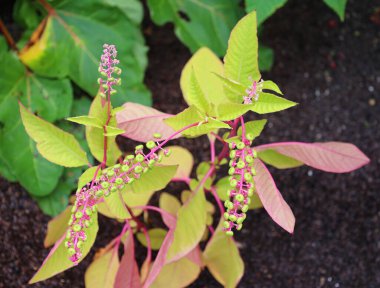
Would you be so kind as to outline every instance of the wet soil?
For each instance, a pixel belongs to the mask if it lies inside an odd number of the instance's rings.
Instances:
[[[278,186],[284,197],[292,208],[297,220],[294,235],[289,235],[276,225],[263,210],[249,213],[244,229],[236,236],[245,265],[245,274],[238,287],[380,287],[380,131],[378,127],[380,120],[380,27],[374,10],[380,6],[380,1],[348,1],[346,22],[340,23],[335,15],[320,1],[293,0],[266,22],[263,33],[263,43],[274,48],[276,57],[274,69],[263,76],[278,83],[287,97],[301,104],[295,108],[267,117],[269,122],[259,142],[264,143],[289,140],[310,142],[335,140],[353,142],[369,156],[371,163],[362,169],[349,174],[329,174],[303,167],[290,170],[272,170]],[[24,287],[49,251],[43,248],[43,241],[49,217],[43,215],[36,205],[19,185],[0,180],[0,240],[2,244],[0,251],[0,287]],[[190,56],[189,51],[175,38],[172,25],[157,27],[146,21],[144,25],[150,52],[146,82],[153,94],[154,107],[169,113],[176,113],[186,107],[181,95],[178,82],[181,69]],[[32,287],[83,287],[83,274],[93,255],[94,251],[77,267]],[[100,230],[95,249],[102,247],[119,231],[120,227],[101,217]],[[200,160],[209,157],[207,142],[203,138],[194,140],[176,140],[191,150]],[[204,271],[192,287],[221,287],[208,272]]]

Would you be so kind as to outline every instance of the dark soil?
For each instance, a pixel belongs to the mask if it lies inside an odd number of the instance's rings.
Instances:
[[[349,174],[334,175],[320,172],[304,167],[292,170],[273,171],[279,188],[294,212],[297,221],[294,235],[290,235],[280,229],[268,216],[265,211],[250,212],[243,231],[236,236],[247,271],[238,287],[380,287],[380,143],[380,131],[378,127],[380,120],[380,28],[372,16],[380,1],[349,1],[346,22],[339,23],[336,16],[320,1],[294,1],[290,2],[265,24],[263,42],[275,49],[276,60],[273,70],[264,77],[279,84],[287,97],[301,104],[295,108],[275,115],[269,115],[269,123],[259,143],[292,140],[312,142],[336,140],[354,143],[367,154],[372,161],[368,166]],[[19,185],[0,180],[0,240],[2,244],[0,252],[0,287],[24,287],[49,251],[43,248],[43,242],[49,217],[43,215],[36,205]],[[189,52],[176,38],[170,25],[160,28],[146,22],[145,29],[150,50],[146,82],[153,93],[154,107],[175,114],[186,106],[182,99],[178,83],[181,69],[190,56]],[[78,267],[32,287],[83,287],[83,277],[85,269],[93,257],[93,252]],[[120,228],[101,217],[101,229],[95,248],[101,248]],[[177,140],[204,160],[209,156],[208,147],[204,139],[191,140]],[[192,287],[220,287],[206,270]]]

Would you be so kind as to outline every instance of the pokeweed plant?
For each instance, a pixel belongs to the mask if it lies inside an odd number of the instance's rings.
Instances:
[[[223,64],[208,48],[201,48],[188,62],[182,72],[180,83],[188,108],[174,116],[139,104],[127,103],[119,108],[111,108],[111,97],[121,82],[122,72],[118,65],[116,47],[105,44],[99,68],[99,92],[92,104],[89,115],[67,119],[86,126],[86,135],[98,141],[89,143],[92,154],[100,161],[99,165],[88,168],[78,180],[78,189],[72,204],[60,215],[49,222],[45,246],[55,245],[30,283],[42,281],[76,265],[89,253],[98,232],[98,213],[113,218],[123,224],[120,234],[96,254],[85,275],[85,287],[186,287],[196,279],[203,268],[207,267],[216,280],[226,287],[235,287],[243,276],[244,264],[232,235],[241,229],[249,209],[263,207],[274,221],[288,232],[293,233],[296,218],[278,190],[266,164],[282,169],[306,165],[328,172],[340,173],[352,171],[368,163],[369,159],[354,145],[340,142],[315,143],[287,142],[255,146],[253,142],[263,131],[267,120],[244,121],[244,114],[252,112],[263,114],[272,113],[292,107],[295,103],[282,97],[282,92],[274,82],[262,79],[258,68],[256,24],[256,13],[252,12],[243,18],[232,31]],[[87,165],[87,157],[74,137],[31,113],[20,104],[21,116],[27,132],[37,142],[37,148],[43,157],[54,163],[68,167]],[[210,144],[210,159],[199,163],[194,178],[190,177],[194,161],[189,151],[179,146],[166,146],[170,140],[180,137],[194,138],[207,134]],[[164,192],[160,194],[158,206],[149,205],[149,199],[154,193],[165,188],[169,182],[185,182],[188,188],[178,196]],[[125,155],[120,153],[115,142],[116,134],[145,143],[135,147],[134,153]],[[147,255],[140,268],[135,258],[135,238],[147,248]],[[149,221],[153,213],[159,213],[163,223],[154,225]],[[221,173],[223,165],[228,165],[228,176]],[[221,151],[216,151],[216,140],[222,143]],[[158,250],[154,261],[151,250]],[[119,255],[121,243],[125,251]]]

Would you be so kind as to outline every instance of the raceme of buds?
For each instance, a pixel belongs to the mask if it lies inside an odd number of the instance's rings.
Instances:
[[[117,85],[121,85],[121,78],[117,76],[121,75],[121,69],[115,65],[119,64],[119,60],[117,58],[117,51],[114,45],[103,44],[103,52],[100,63],[98,71],[99,71],[102,77],[98,78],[98,83],[100,86],[100,96],[103,98],[107,98],[107,96],[111,96],[117,92],[113,86]]]
[[[252,81],[252,85],[246,90],[247,95],[244,96],[243,101],[244,99],[244,104],[252,104],[252,98],[254,101],[258,101],[259,97],[259,95],[262,91],[263,87],[263,79],[257,82],[258,81],[253,81],[251,78],[250,81]]]
[[[162,161],[162,156],[155,153],[159,150],[164,150],[164,155],[169,157],[170,151],[162,148],[153,141],[148,141],[145,146],[151,151],[145,155],[143,151],[144,147],[143,145],[136,146],[135,155],[129,155],[124,159],[122,163],[113,166],[103,170],[99,176],[76,193],[76,200],[72,209],[72,214],[68,224],[69,226],[67,232],[65,244],[71,261],[77,264],[82,256],[82,247],[87,238],[86,229],[92,225],[93,221],[91,216],[96,210],[96,205],[100,198],[109,196],[110,194],[123,189],[127,185],[138,179],[158,162]]]
[[[245,220],[251,199],[250,199],[254,192],[255,187],[253,177],[257,174],[253,166],[254,160],[257,156],[256,151],[250,147],[253,138],[252,134],[248,134],[242,138],[242,141],[230,143],[230,153],[229,172],[228,170],[231,189],[227,191],[229,199],[225,201],[225,206],[227,210],[224,214],[224,221],[223,225],[227,235],[233,236],[233,232],[232,229],[241,230],[243,221]]]

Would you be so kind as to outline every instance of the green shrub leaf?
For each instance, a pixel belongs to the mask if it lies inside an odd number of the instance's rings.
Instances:
[[[169,193],[164,192],[160,195],[159,202],[159,207],[164,210],[175,216],[180,208],[181,206],[181,204],[177,198]]]
[[[245,123],[245,128],[246,134],[249,133],[253,135],[253,139],[259,136],[263,130],[267,122],[266,118],[262,120],[260,120],[250,121]],[[238,136],[242,135],[242,129],[240,126],[238,130]]]
[[[297,103],[275,95],[267,93],[260,93],[258,101],[251,105],[252,109],[251,110],[259,114],[264,114],[276,112],[284,110],[292,107],[296,105],[297,105]]]
[[[276,168],[281,169],[285,169],[298,167],[303,165],[303,163],[295,159],[282,154],[272,149],[266,149],[268,150],[259,151],[258,153],[258,157],[266,163]]]
[[[245,0],[246,8],[247,13],[252,12],[250,11],[256,10],[257,14],[257,25],[259,26],[269,17],[273,14],[287,2],[287,0]]]
[[[20,103],[20,111],[23,123],[28,134],[37,144],[37,148],[43,157],[56,164],[68,167],[75,167],[87,165],[88,161],[85,153],[74,136],[56,127],[52,124],[41,119],[30,112]]]
[[[329,6],[339,17],[341,21],[344,21],[345,15],[345,9],[347,1],[348,0],[324,0],[325,4]]]
[[[70,117],[65,120],[80,124],[87,126],[93,127],[102,128],[102,122],[97,118],[89,116],[79,116],[75,117]]]
[[[163,158],[161,162],[162,165],[178,165],[178,168],[173,178],[189,178],[194,164],[194,160],[193,156],[189,150],[180,146],[168,146],[165,148],[171,151],[171,153],[169,157],[165,157],[163,151],[158,152],[160,156],[161,154]]]
[[[154,250],[159,250],[166,236],[167,232],[167,231],[161,228],[152,228],[154,229],[150,229],[147,231],[150,239],[151,248]],[[136,234],[137,238],[141,244],[145,247],[147,247],[147,243],[146,238],[144,233],[140,232]]]

